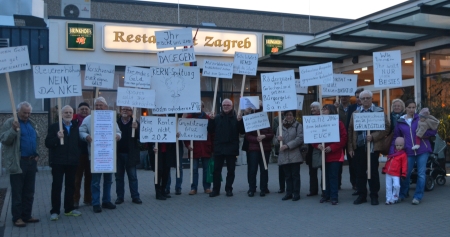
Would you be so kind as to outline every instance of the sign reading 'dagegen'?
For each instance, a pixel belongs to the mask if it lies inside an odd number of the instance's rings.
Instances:
[[[119,87],[118,87],[116,104],[119,106],[125,106],[141,108],[154,108],[155,106],[155,90],[131,88]]]
[[[149,89],[151,86],[151,72],[149,68],[142,68],[138,67],[126,66],[125,72],[124,85],[124,86],[129,87],[144,88]]]
[[[402,87],[402,79],[401,56],[401,50],[396,51],[376,52],[373,53],[374,75],[374,87]]]
[[[332,62],[328,62],[330,63],[321,64],[310,66],[299,67],[300,79],[300,84],[303,86],[312,86],[328,84],[333,82],[333,67]]]
[[[232,79],[233,75],[233,63],[229,62],[225,62],[209,60],[204,60],[204,66],[202,75],[205,76],[211,77],[222,78]]]
[[[303,133],[305,134],[304,139],[304,143],[309,144],[315,143],[330,142],[340,142],[339,129],[339,115],[317,115],[315,116],[303,116]]]
[[[17,46],[19,47],[14,47],[0,48],[0,74],[3,73],[16,71],[27,70],[31,68],[29,60],[28,47],[26,46]]]
[[[86,64],[85,73],[84,86],[90,86],[95,87],[112,89],[113,88],[115,69],[115,65],[105,64],[92,63],[88,63]]]
[[[183,28],[181,29],[170,30],[160,31],[155,31],[156,41],[156,45],[157,49],[168,48],[170,48],[182,46],[190,46],[194,45],[193,41],[192,32],[192,28]]]
[[[81,78],[80,69],[80,65],[37,65],[33,67],[34,86],[35,98],[56,98],[61,97],[82,96]]]
[[[278,111],[293,110],[297,109],[297,102],[295,82],[294,72],[295,71],[291,70],[279,72],[269,73],[261,73],[262,89],[262,94],[264,111],[269,112]]]
[[[248,114],[250,115],[243,116],[243,120],[246,133],[247,132],[255,131],[260,129],[269,128],[270,126],[270,124],[268,118],[267,112],[259,112],[261,113]]]
[[[157,54],[159,65],[171,65],[184,63],[189,62],[195,62],[196,60],[194,49],[195,48],[184,48],[182,49],[173,50],[161,51],[157,53]]]
[[[383,112],[372,112],[368,113],[353,113],[354,131],[358,131],[377,130],[385,130],[385,116]]]
[[[200,72],[198,67],[151,67],[152,81],[152,89],[156,92],[155,101],[155,108],[152,110],[153,114],[182,113],[197,113],[201,111],[200,80]]]
[[[179,136],[178,140],[186,140],[205,141],[207,140],[207,136],[208,132],[207,131],[208,119],[183,118],[178,119],[178,131],[180,134],[180,138]]]
[[[176,122],[175,117],[146,116],[140,116],[140,142],[176,142]]]
[[[296,92],[298,94],[308,94],[308,87],[306,86],[307,87],[302,87],[300,83],[300,80],[298,79],[295,80]]]
[[[234,74],[249,75],[255,76],[257,71],[258,61],[258,54],[236,52],[234,56],[233,71]]]
[[[333,74],[333,78],[334,82],[323,85],[322,86],[322,95],[325,96],[353,96],[356,90],[357,80],[357,75],[345,74]]]

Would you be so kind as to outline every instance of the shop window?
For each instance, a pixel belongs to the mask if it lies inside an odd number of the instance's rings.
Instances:
[[[11,84],[13,94],[16,105],[23,101],[28,101],[32,106],[34,113],[39,112],[44,112],[43,99],[35,99],[34,86],[33,78],[33,74],[32,70],[22,70],[24,71],[11,72],[9,73]],[[3,84],[0,88],[0,101],[3,101],[0,104],[0,112],[7,113],[11,113],[12,111],[8,89],[6,82],[6,78],[5,74],[0,74],[0,80]]]
[[[450,72],[450,48],[446,48],[437,50],[425,53],[421,55],[422,63],[422,74],[426,75],[439,73],[446,72]]]

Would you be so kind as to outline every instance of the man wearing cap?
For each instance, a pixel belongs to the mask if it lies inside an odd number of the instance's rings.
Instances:
[[[108,209],[114,209],[117,207],[111,201],[111,197],[112,173],[92,173],[92,180],[91,184],[92,200],[93,210],[96,214],[102,212],[102,207]],[[89,115],[84,119],[82,124],[79,130],[81,139],[86,142],[90,145],[92,141],[91,132],[91,120]],[[94,101],[95,110],[107,110],[108,106],[106,100],[102,97],[97,97]],[[104,179],[103,182],[103,191],[102,204],[100,208],[100,182],[102,174]],[[116,141],[120,140],[121,136],[121,132],[116,122]]]
[[[88,149],[88,144],[84,141],[80,141],[79,144],[80,155],[79,158],[79,164],[76,172],[75,179],[74,202],[74,208],[78,209],[79,205],[79,201],[81,196],[80,192],[82,180],[84,175],[84,196],[83,203],[87,205],[91,205],[92,197],[90,185],[91,185],[92,176],[90,166],[89,156]],[[78,107],[77,114],[74,115],[73,120],[77,120],[78,127],[80,127],[83,121],[90,113],[90,109],[89,104],[85,102],[81,102]]]

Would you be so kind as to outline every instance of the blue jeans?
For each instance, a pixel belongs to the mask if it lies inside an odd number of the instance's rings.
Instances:
[[[401,181],[400,194],[400,198],[404,198],[408,196],[409,192],[410,178],[411,173],[415,163],[417,163],[417,169],[418,173],[415,193],[414,194],[414,198],[420,200],[418,201],[422,200],[424,192],[426,176],[426,165],[429,154],[430,153],[424,153],[419,155],[413,156],[408,156],[408,171],[407,176],[405,180]]]
[[[177,189],[181,190],[181,186],[183,181],[183,175],[182,158],[182,154],[180,154],[179,159],[180,168],[179,166],[180,174],[180,178],[176,178],[175,190],[177,190]],[[166,190],[169,190],[170,192],[171,178],[170,172],[169,170],[169,175],[167,184],[166,186]],[[177,176],[175,171],[175,177]]]
[[[342,162],[326,162],[325,166],[326,184],[326,189],[324,192],[324,197],[333,201],[338,201],[338,197],[339,177],[340,171],[342,164]]]
[[[10,174],[11,194],[11,201],[12,221],[15,222],[19,219],[26,221],[33,217],[31,216],[35,190],[35,180],[37,168],[37,163],[34,159],[30,160],[20,158],[20,167],[22,170],[21,174]]]
[[[248,175],[249,191],[255,192],[257,187],[257,181],[256,177],[258,172],[258,167],[259,165],[260,175],[260,188],[261,192],[266,191],[268,188],[268,170],[265,169],[261,151],[249,151],[247,153]],[[270,152],[265,152],[265,155],[266,163],[268,163],[268,159],[270,155]]]
[[[211,184],[206,182],[207,177],[208,163],[210,158],[200,158],[196,159],[193,159],[193,182],[191,185],[191,190],[195,190],[197,191],[198,186],[198,182],[199,174],[198,172],[199,164],[200,159],[202,163],[202,182],[204,190],[209,189],[211,188]]]
[[[132,199],[136,199],[140,198],[140,196],[138,190],[138,181],[137,177],[136,166],[128,166],[127,164],[128,158],[128,154],[120,153],[117,158],[117,171],[115,175],[116,185],[116,190],[117,198],[123,200],[124,198],[124,185],[125,187],[124,179],[125,171],[126,171],[129,183],[129,187]]]
[[[102,203],[103,203],[111,202],[111,194],[110,194],[112,182],[112,174],[110,173],[92,173],[91,191],[92,193],[92,204],[93,206],[100,205],[100,182],[102,174],[104,179],[103,184],[103,192]]]

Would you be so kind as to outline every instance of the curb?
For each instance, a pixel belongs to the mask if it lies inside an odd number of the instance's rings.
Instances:
[[[8,184],[7,189],[7,190],[4,201],[1,214],[0,217],[0,227],[4,227],[6,224],[7,213],[8,213],[10,205],[9,206],[11,195],[11,189]]]

